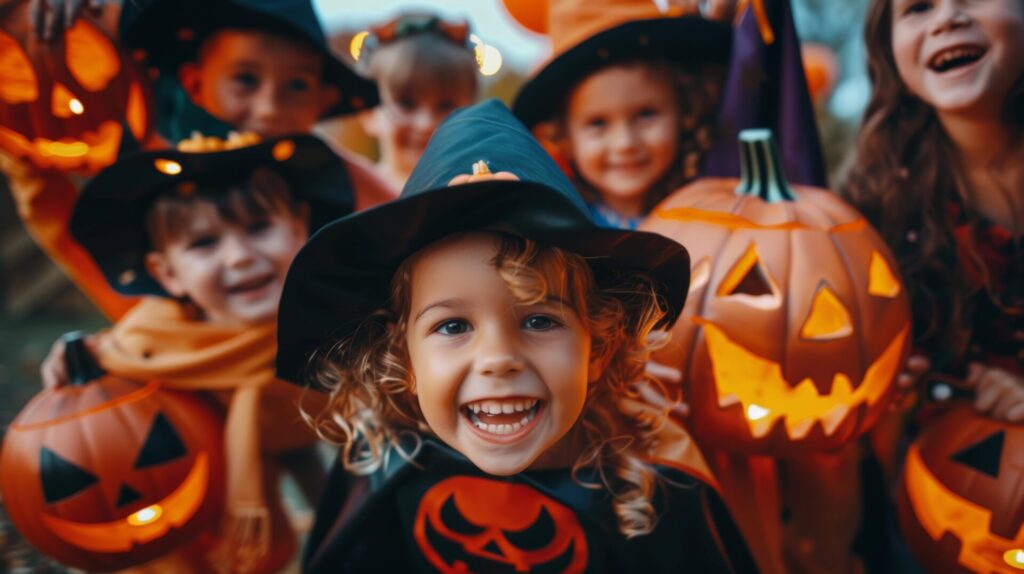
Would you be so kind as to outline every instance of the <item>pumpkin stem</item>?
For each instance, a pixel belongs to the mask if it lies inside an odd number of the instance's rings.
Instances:
[[[748,129],[741,131],[739,135],[741,170],[741,181],[735,192],[740,195],[756,196],[769,203],[784,201],[796,201],[796,196],[785,179],[778,150],[771,129]]]
[[[85,344],[85,334],[79,330],[64,334],[61,338],[65,344],[65,364],[67,372],[69,385],[84,385],[106,374],[99,366]]]

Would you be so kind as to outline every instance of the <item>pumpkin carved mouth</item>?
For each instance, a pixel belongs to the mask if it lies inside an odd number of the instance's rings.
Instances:
[[[210,464],[207,453],[201,452],[196,455],[193,466],[178,488],[158,503],[148,506],[123,519],[100,523],[82,523],[44,514],[41,517],[46,526],[56,535],[67,543],[90,551],[108,553],[130,551],[134,545],[148,543],[164,535],[172,528],[181,527],[195,515],[205,498],[210,472]]]
[[[723,329],[700,317],[692,317],[692,322],[702,325],[714,376],[718,405],[722,410],[740,403],[753,437],[760,438],[767,436],[775,425],[783,419],[789,440],[805,439],[817,422],[821,424],[826,436],[831,436],[849,416],[863,404],[871,407],[885,396],[899,368],[904,344],[908,334],[906,326],[898,333],[874,363],[869,366],[860,384],[855,389],[849,377],[842,373],[834,373],[830,392],[821,395],[813,380],[807,378],[794,385],[783,377],[781,364],[757,355],[730,339]]]
[[[95,164],[98,166],[109,165],[116,157],[121,138],[122,128],[117,122],[109,121],[100,125],[96,130],[82,133],[77,139],[65,138],[54,140],[38,137],[31,141],[24,136],[0,125],[0,145],[21,151],[18,155],[30,157],[38,165],[67,169]]]

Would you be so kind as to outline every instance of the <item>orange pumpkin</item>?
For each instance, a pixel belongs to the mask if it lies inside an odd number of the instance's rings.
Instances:
[[[928,572],[1019,572],[1024,570],[1024,426],[1001,423],[975,413],[971,407],[965,405],[951,411],[929,425],[908,450],[898,505],[901,528],[910,549]]]
[[[91,361],[79,339],[68,344],[69,371],[73,373],[71,386],[42,392],[26,406],[7,430],[0,462],[0,482],[6,511],[17,530],[40,551],[68,565],[91,571],[119,570],[147,562],[179,547],[221,515],[223,500],[223,451],[219,416],[195,395],[162,390],[158,382],[140,384],[104,374]]]
[[[118,11],[112,6],[106,6],[102,22],[84,14],[54,42],[43,42],[35,37],[27,16],[28,0],[0,6],[0,148],[20,158],[26,158],[38,167],[69,171],[81,170],[95,172],[115,161],[122,134],[122,121],[126,122],[137,141],[142,141],[148,133],[150,124],[145,85],[136,69],[104,29],[114,29]]]
[[[454,476],[437,483],[425,493],[418,508],[414,524],[414,537],[426,560],[439,571],[446,574],[470,572],[557,572],[568,574],[584,572],[587,564],[588,550],[585,535],[573,511],[529,486],[505,481],[466,476]]]
[[[692,270],[688,303],[672,332],[672,343],[656,359],[684,372],[682,392],[690,406],[690,427],[701,444],[740,453],[781,455],[835,449],[868,429],[885,409],[908,348],[910,331],[908,302],[894,260],[882,239],[857,212],[826,190],[787,185],[769,130],[748,130],[741,133],[742,180],[703,179],[677,191],[658,206],[640,229],[661,233],[684,244],[691,254]]]
[[[548,26],[548,18],[549,4],[550,0],[502,0],[502,4],[510,16],[520,25],[532,32],[539,34],[546,34]]]

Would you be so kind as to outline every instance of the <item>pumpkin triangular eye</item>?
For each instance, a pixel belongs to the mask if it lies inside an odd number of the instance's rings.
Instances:
[[[484,551],[499,556],[504,556],[504,553],[494,540],[490,540],[482,549]]]
[[[155,419],[144,444],[135,463],[135,468],[140,469],[174,460],[186,454],[186,449],[177,432],[163,414],[158,414]]]
[[[461,513],[457,507],[454,500],[454,495],[449,495],[448,499],[444,503],[440,511],[440,518],[443,524],[451,531],[467,536],[473,536],[484,532],[486,528],[479,526],[468,521]]]
[[[529,551],[539,550],[550,544],[555,537],[557,529],[553,519],[545,507],[541,507],[540,513],[535,521],[524,530],[516,531],[503,531],[508,541],[522,550]]]
[[[883,256],[877,251],[873,251],[871,257],[869,265],[869,282],[868,291],[870,295],[887,298],[894,298],[899,294],[901,287],[899,280]]]
[[[721,297],[744,296],[746,301],[760,307],[776,307],[779,299],[777,290],[774,285],[752,242],[745,252],[729,271],[720,284],[716,294]]]
[[[116,505],[119,507],[132,503],[142,498],[142,495],[127,485],[122,485],[118,497]]]
[[[995,478],[999,477],[1000,464],[1005,436],[1005,431],[1000,430],[980,441],[959,451],[950,457],[954,461],[966,465],[978,471]]]
[[[0,31],[0,99],[5,103],[13,105],[36,101],[39,97],[38,80],[32,64],[28,57],[16,40],[10,36]]]
[[[74,495],[96,483],[97,479],[94,475],[60,456],[48,448],[43,447],[40,452],[40,475],[46,504],[51,504]]]
[[[801,329],[801,338],[808,340],[831,340],[849,336],[854,331],[850,314],[837,295],[826,285],[821,285],[813,300],[810,312]]]

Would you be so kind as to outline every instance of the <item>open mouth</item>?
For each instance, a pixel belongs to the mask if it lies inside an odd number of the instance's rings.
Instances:
[[[263,276],[255,277],[233,285],[227,289],[228,293],[233,294],[243,294],[258,290],[270,284],[274,279],[274,274],[269,274]]]
[[[972,45],[962,45],[942,50],[936,54],[929,60],[928,65],[930,69],[936,72],[941,73],[963,68],[975,63],[985,55],[986,49],[980,46]]]
[[[497,399],[486,399],[469,402],[461,406],[460,410],[474,429],[480,433],[498,438],[515,438],[528,432],[534,426],[537,415],[543,407],[543,402],[536,398],[524,397],[512,397]]]

